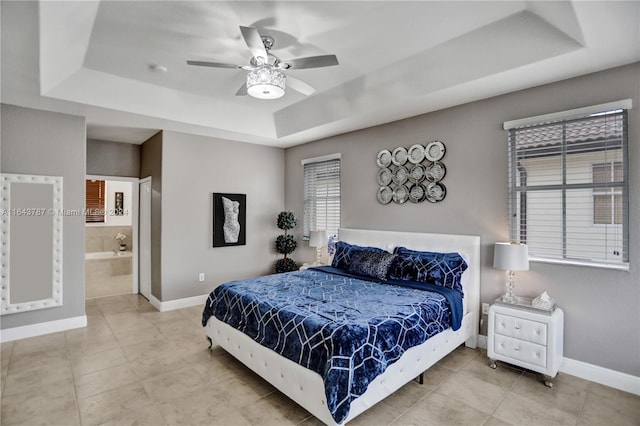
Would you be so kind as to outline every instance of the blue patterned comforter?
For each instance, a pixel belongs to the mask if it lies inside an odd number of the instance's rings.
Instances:
[[[366,280],[331,267],[322,267],[301,271],[266,276],[223,284],[211,293],[205,306],[202,321],[203,327],[212,315],[244,333],[260,344],[323,376],[328,407],[336,422],[341,423],[348,415],[351,401],[364,393],[370,383],[409,348],[418,345],[447,328],[459,329],[462,315],[462,295],[457,291],[433,285],[392,280],[384,283]]]

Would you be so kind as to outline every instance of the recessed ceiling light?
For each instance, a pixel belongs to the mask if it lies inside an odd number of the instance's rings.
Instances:
[[[149,67],[150,71],[166,73],[169,70],[165,67],[160,65],[154,64],[149,65]]]

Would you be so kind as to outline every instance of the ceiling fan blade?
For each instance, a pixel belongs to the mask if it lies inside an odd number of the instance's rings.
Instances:
[[[316,92],[314,88],[308,84],[294,77],[287,75],[286,80],[286,86],[308,96]]]
[[[266,27],[274,27],[277,25],[277,21],[276,17],[270,17],[266,18],[260,19],[252,23],[250,26],[255,28]]]
[[[247,86],[245,82],[238,90],[235,95],[238,96],[245,96],[248,94],[247,91]]]
[[[253,56],[257,58],[262,58],[266,63],[268,60],[267,53],[261,36],[256,28],[240,26],[240,29],[243,37]]]
[[[197,66],[213,67],[222,68],[240,68],[240,66],[232,64],[222,63],[210,62],[202,61],[198,61],[186,60],[187,64]]]
[[[337,65],[339,64],[336,55],[322,55],[320,56],[315,56],[299,58],[290,60],[284,61],[285,66],[282,68],[289,69],[304,69],[325,67]]]

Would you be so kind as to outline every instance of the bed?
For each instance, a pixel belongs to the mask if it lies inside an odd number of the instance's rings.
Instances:
[[[377,356],[364,357],[367,363],[373,357],[377,363],[366,364],[361,355],[352,355],[352,364],[367,367],[359,369],[366,375],[355,379],[355,372],[341,372],[340,357],[331,358],[331,362],[303,350],[294,356],[286,351],[292,344],[284,337],[267,337],[264,323],[284,322],[301,317],[293,308],[302,304],[293,295],[291,312],[276,312],[290,317],[276,317],[270,310],[255,314],[260,304],[286,303],[278,287],[277,275],[228,284],[236,287],[236,292],[259,285],[272,290],[272,294],[263,296],[268,302],[255,301],[251,313],[244,317],[226,312],[220,288],[213,291],[205,307],[202,320],[209,338],[323,422],[330,425],[346,423],[418,376],[461,344],[476,348],[479,320],[479,237],[474,236],[350,229],[340,229],[339,240],[363,247],[376,247],[391,252],[403,249],[456,254],[464,260],[459,282],[464,296],[457,300],[451,295],[459,292],[437,291],[431,306],[406,308],[420,311],[429,310],[452,321],[437,320],[435,325],[425,325],[424,330],[411,323],[403,324],[402,330],[418,328],[428,334],[426,342],[413,337],[419,334],[403,335],[404,347],[397,349],[397,342],[384,347],[369,350],[390,357]],[[369,288],[393,288],[394,293],[385,300],[397,300],[399,306],[410,305],[402,303],[403,297],[416,299],[415,303],[421,303],[423,291],[412,288],[404,289],[377,283],[375,278],[360,280],[353,276],[335,271],[312,268],[302,272],[294,272],[282,277],[282,285],[296,287],[298,292],[309,292],[305,283],[329,279],[340,284],[331,286],[340,292],[347,288],[360,288],[360,294],[368,294]],[[301,326],[289,329],[289,334],[313,333],[315,337],[326,330],[311,330],[300,321]],[[244,304],[247,296],[242,292],[228,297],[228,305]],[[326,344],[305,337],[304,345],[317,347],[342,346],[337,343]],[[270,318],[257,327],[251,315]],[[345,385],[345,375],[357,384]],[[410,315],[405,319],[389,322],[410,321],[416,315]],[[330,329],[326,334],[333,335],[340,331]],[[371,342],[366,342],[356,348],[369,347]],[[218,312],[217,316],[212,313],[214,304]],[[327,380],[336,388],[329,390]],[[351,300],[360,299],[350,295]],[[448,303],[440,302],[443,297]]]

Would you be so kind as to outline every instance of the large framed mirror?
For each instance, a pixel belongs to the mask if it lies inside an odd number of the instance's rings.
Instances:
[[[1,174],[0,181],[1,221],[0,226],[1,240],[0,263],[0,315],[22,312],[59,306],[63,304],[62,289],[62,250],[63,200],[62,196],[63,178],[59,177],[14,174]]]

